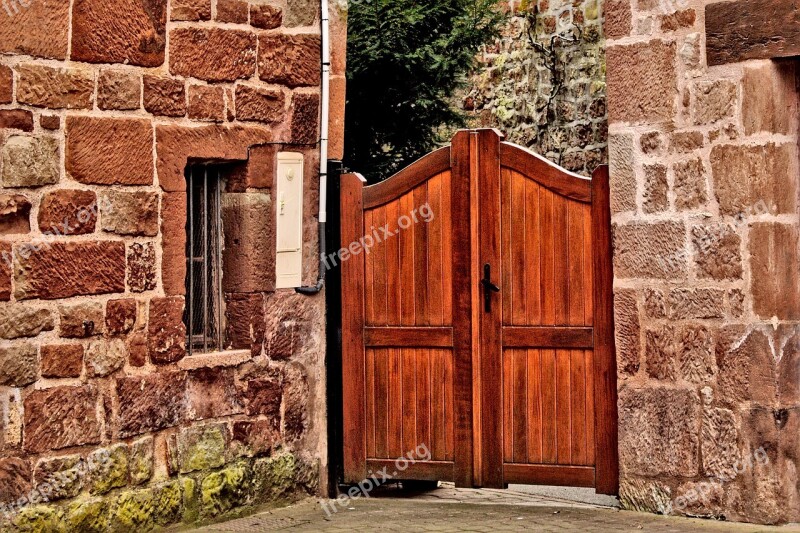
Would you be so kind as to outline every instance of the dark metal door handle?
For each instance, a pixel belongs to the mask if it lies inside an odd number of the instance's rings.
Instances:
[[[491,268],[490,264],[484,264],[484,274],[483,278],[480,282],[484,291],[484,308],[487,313],[491,312],[491,297],[493,292],[500,292],[500,287],[491,282]]]

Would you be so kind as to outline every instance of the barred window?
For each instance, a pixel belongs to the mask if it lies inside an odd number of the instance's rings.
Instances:
[[[222,286],[222,266],[223,230],[221,212],[221,198],[222,174],[219,166],[207,164],[192,164],[186,167],[187,193],[186,253],[187,266],[186,283],[186,305],[183,318],[187,333],[187,354],[209,352],[223,349],[224,343],[224,316]]]

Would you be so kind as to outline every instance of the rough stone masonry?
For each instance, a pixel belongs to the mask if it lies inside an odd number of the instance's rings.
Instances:
[[[797,67],[794,61],[755,61],[708,67],[705,51],[705,0],[618,0],[606,2],[607,76],[614,246],[616,343],[618,352],[621,497],[624,506],[635,509],[765,523],[799,522],[800,516],[800,290],[798,246],[798,114]]]
[[[314,0],[34,0],[0,10],[0,528],[41,531],[136,531],[214,517],[244,506],[317,492],[326,470],[323,295],[308,297],[275,288],[275,237],[272,189],[278,150],[301,151],[305,156],[304,283],[316,281],[320,82],[320,5]],[[222,353],[187,355],[183,319],[187,201],[184,168],[193,161],[225,162],[222,193],[224,237],[223,278],[227,342]],[[344,95],[345,5],[340,1],[332,6],[331,157],[341,157]]]

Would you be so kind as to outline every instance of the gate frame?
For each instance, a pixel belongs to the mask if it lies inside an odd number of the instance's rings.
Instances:
[[[352,215],[393,200],[441,172],[451,170],[451,213],[460,213],[451,220],[453,249],[453,262],[471,267],[453,269],[453,282],[454,442],[459,443],[460,453],[455,455],[452,473],[444,470],[435,474],[440,479],[452,479],[458,487],[503,486],[502,453],[498,454],[500,472],[485,472],[482,459],[486,450],[475,453],[475,444],[482,440],[480,402],[483,383],[480,361],[474,369],[473,345],[481,343],[479,274],[474,267],[480,250],[479,227],[483,221],[478,217],[479,176],[500,171],[506,158],[512,168],[527,169],[522,173],[541,185],[563,196],[581,198],[591,204],[593,248],[594,364],[595,447],[594,486],[597,493],[617,495],[619,485],[616,358],[613,319],[613,285],[609,170],[606,164],[595,169],[590,181],[569,172],[523,147],[502,141],[503,135],[495,129],[458,130],[449,145],[428,154],[382,182],[365,188],[366,181],[359,173],[341,175],[341,243],[344,248],[364,237],[363,216]],[[341,287],[350,297],[347,305],[342,304],[342,361],[343,435],[346,440],[343,451],[344,481],[354,483],[367,478],[366,445],[364,357],[344,357],[345,353],[364,353],[365,299],[364,255],[358,254],[349,258],[351,268],[342,268]],[[425,479],[431,475],[431,469],[417,477],[411,468],[404,477]],[[570,478],[560,484],[579,486]],[[587,184],[576,185],[575,179],[587,180]],[[362,379],[344,379],[344,376],[362,376]]]

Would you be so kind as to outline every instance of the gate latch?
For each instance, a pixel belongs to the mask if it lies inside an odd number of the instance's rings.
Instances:
[[[493,292],[500,292],[500,287],[491,282],[491,267],[488,263],[484,265],[484,275],[481,284],[484,290],[484,304],[485,312],[491,312],[491,297]]]

